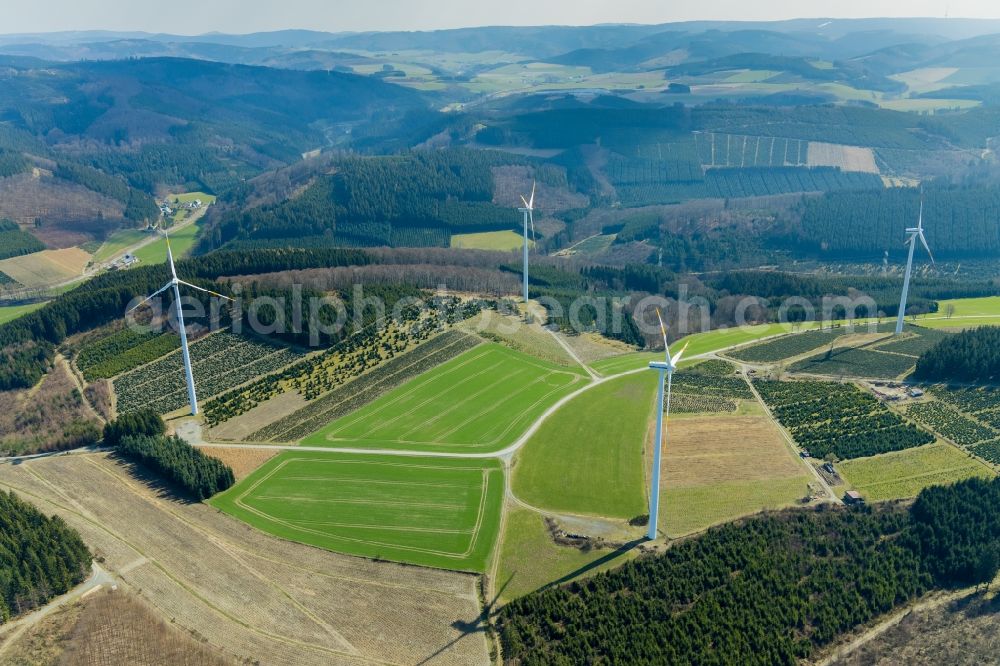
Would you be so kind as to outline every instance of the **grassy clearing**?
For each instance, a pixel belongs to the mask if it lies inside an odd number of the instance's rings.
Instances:
[[[582,386],[585,380],[583,370],[558,366],[493,343],[480,345],[391,391],[352,414],[336,420],[302,441],[307,445],[456,452],[480,452],[497,451],[512,443],[552,404],[565,395]]]
[[[792,505],[808,492],[808,484],[812,477],[803,476],[798,478],[780,479],[768,482],[749,481],[728,481],[705,486],[675,487],[666,486],[661,493],[661,529],[672,537],[690,534],[712,526],[766,510],[778,509]]]
[[[578,366],[576,362],[557,341],[550,332],[543,329],[538,323],[526,324],[518,317],[502,315],[493,310],[484,310],[483,312],[458,325],[458,329],[476,334],[516,350],[556,364],[567,366]]]
[[[917,317],[922,325],[926,319],[930,321],[945,318],[949,307],[954,307],[953,317],[1000,317],[1000,296],[959,299],[952,299],[939,301],[938,313]]]
[[[729,329],[720,329],[689,335],[672,344],[672,349],[679,350],[686,342],[690,345],[685,353],[687,357],[713,352],[729,347],[746,343],[769,336],[791,332],[790,326],[782,324],[765,324]],[[638,352],[600,360],[590,365],[594,370],[605,375],[612,375],[644,367],[652,360],[662,360],[662,351],[660,352]]]
[[[96,263],[100,263],[108,261],[120,255],[128,248],[140,242],[149,236],[149,232],[133,229],[124,229],[116,232],[106,239],[94,255],[92,260]]]
[[[0,307],[0,324],[6,323],[43,307],[47,303],[43,302],[21,305],[4,306]]]
[[[449,569],[484,571],[498,531],[504,484],[502,468],[498,460],[474,460],[288,452],[271,460],[232,489],[212,500],[212,505],[263,530],[280,537],[344,553]]]
[[[919,319],[915,322],[919,327],[949,331],[956,331],[983,326],[1000,326],[1000,316],[994,315],[990,316],[985,316],[956,317],[950,318],[941,317],[933,318],[923,318]]]
[[[665,532],[673,538],[742,516],[790,505],[807,495],[810,477],[803,463],[792,453],[776,426],[765,416],[703,416],[671,420],[666,437],[661,498],[665,520]]]
[[[81,276],[87,264],[91,259],[91,255],[78,247],[55,250],[48,250],[6,259],[0,261],[0,270],[14,280],[28,288],[44,288]]]
[[[196,200],[200,200],[204,206],[214,204],[217,198],[216,196],[202,192],[187,192],[189,193],[172,194],[167,197],[170,202],[183,204],[192,202]]]
[[[510,230],[500,231],[463,234],[456,234],[451,236],[451,248],[475,249],[505,251],[523,248],[523,239],[522,235]],[[533,248],[534,242],[529,240],[529,246]]]
[[[605,235],[597,235],[586,239],[574,245],[566,251],[569,254],[599,254],[608,250],[616,238],[616,234],[609,234]]]
[[[201,227],[200,222],[195,222],[169,235],[171,246],[175,259],[185,256],[194,244]],[[134,254],[140,262],[148,264],[166,263],[166,240],[161,238],[137,250]]]
[[[512,487],[517,497],[534,506],[548,510],[628,519],[646,512],[645,485],[642,462],[656,387],[655,377],[650,373],[614,379],[584,393],[568,403],[546,421],[518,453],[512,479]]]
[[[621,565],[633,556],[636,551],[592,550],[585,552],[577,548],[557,545],[550,536],[540,514],[520,508],[508,509],[499,555],[496,584],[502,604],[550,584],[573,580]]]
[[[993,477],[992,470],[972,456],[963,453],[953,446],[939,443],[892,453],[838,463],[838,470],[848,483],[871,501],[914,497],[925,487],[953,482],[973,477]]]

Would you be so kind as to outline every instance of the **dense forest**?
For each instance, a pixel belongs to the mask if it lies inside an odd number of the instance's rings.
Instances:
[[[329,143],[327,123],[351,122],[360,141],[366,134],[366,126],[388,130],[404,127],[407,114],[421,115],[427,104],[419,93],[372,78],[331,71],[303,71],[227,64],[198,59],[144,57],[118,60],[99,59],[65,63],[50,63],[34,59],[4,61],[11,74],[0,91],[0,116],[8,130],[0,133],[0,146],[59,160],[71,154],[74,161],[125,177],[131,186],[151,194],[158,185],[222,192],[271,167],[297,161],[303,152]]]
[[[980,382],[991,383],[1000,378],[1000,326],[983,326],[962,331],[955,335],[948,336],[920,356],[913,375],[915,379],[938,382]]]
[[[827,298],[851,298],[870,297],[876,303],[873,310],[861,302],[853,315],[857,317],[894,316],[897,311],[902,281],[895,277],[871,276],[821,276],[762,270],[724,271],[694,277],[675,273],[669,269],[646,264],[632,264],[621,267],[595,265],[582,267],[581,274],[586,280],[581,288],[602,287],[621,292],[642,292],[672,297],[686,287],[688,297],[704,299],[711,310],[713,325],[732,325],[735,303],[744,298],[754,299],[754,305],[746,309],[745,315],[759,322],[776,321],[783,316],[789,321],[802,321],[811,314],[816,319],[825,315],[835,319],[845,318],[845,307],[833,301],[823,302]],[[915,278],[911,281],[908,312],[932,312],[937,310],[937,300],[942,299],[996,295],[1000,288],[989,282],[940,278]],[[790,298],[803,299],[790,306],[784,307]],[[806,301],[812,308],[812,314],[805,306]]]
[[[706,534],[678,543],[661,555],[643,557],[589,579],[532,593],[507,605],[496,618],[506,659],[522,664],[595,663],[795,664],[848,631],[934,588],[988,583],[997,573],[1000,520],[986,509],[1000,500],[1000,481],[971,480],[923,491],[910,509],[891,504],[875,508],[795,510],[757,517],[709,530]]]
[[[24,231],[13,221],[0,218],[0,259],[5,259],[10,257],[33,253],[45,249],[45,245],[31,234]]]
[[[59,516],[47,517],[31,505],[18,498],[15,494],[0,491],[0,624],[7,622],[12,617],[36,608],[55,596],[65,593],[85,579],[92,557],[78,533],[71,529]]]
[[[118,201],[124,205],[124,217],[135,222],[154,222],[159,216],[159,210],[151,195],[131,187],[123,180],[93,168],[62,161],[53,172],[55,176],[73,182]]]
[[[915,188],[891,188],[883,190],[829,193],[821,197],[805,199],[802,206],[801,236],[798,240],[814,251],[836,256],[863,256],[877,261],[887,249],[894,256],[902,255],[906,228],[917,225],[921,195]],[[953,256],[960,257],[995,256],[1000,250],[1000,188],[931,187],[924,192],[924,224],[926,239],[937,257]]]
[[[232,469],[216,459],[206,455],[176,436],[130,435],[121,438],[117,444],[116,451],[125,458],[144,467],[184,494],[202,501],[232,486],[235,482]]]
[[[300,246],[303,238],[313,245],[325,240],[326,246],[447,246],[451,233],[515,228],[520,218],[515,210],[492,204],[494,188],[492,166],[527,163],[525,159],[492,151],[446,150],[412,152],[394,156],[368,157],[346,157],[333,163],[334,174],[318,176],[311,185],[295,197],[279,203],[226,213],[213,227],[210,238],[215,248],[234,241],[280,241],[287,245]]]
[[[29,163],[20,152],[0,148],[0,178],[9,177],[29,170]]]
[[[166,431],[166,425],[158,413],[150,409],[140,409],[129,413],[119,415],[116,419],[108,422],[103,429],[103,442],[106,447],[117,447],[125,437],[156,437],[163,436]]]

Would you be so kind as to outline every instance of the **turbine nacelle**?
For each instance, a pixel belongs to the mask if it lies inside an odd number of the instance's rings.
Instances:
[[[533,221],[534,202],[536,186],[536,182],[534,180],[530,196],[527,200],[522,194],[520,197],[524,207],[518,208],[519,212],[525,213],[528,217],[528,221],[530,225],[531,233],[533,240],[535,235]]]

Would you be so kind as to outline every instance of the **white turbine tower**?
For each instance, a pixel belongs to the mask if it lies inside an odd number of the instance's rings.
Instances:
[[[666,328],[658,309],[657,314],[662,334],[665,351],[665,360],[650,362],[649,367],[659,372],[659,382],[657,402],[657,410],[656,433],[654,443],[654,454],[650,493],[650,505],[647,538],[651,540],[655,539],[657,535],[660,482],[660,475],[664,430],[664,421],[669,415],[671,386],[673,373],[686,348],[687,344],[675,355],[671,357],[667,340]],[[663,389],[666,378],[666,391]]]
[[[528,299],[529,251],[529,242],[528,235],[530,222],[531,233],[534,237],[533,214],[536,183],[533,182],[530,198],[526,199],[522,194],[520,197],[524,205],[519,211],[523,213],[523,296],[527,314]]]
[[[922,227],[923,205],[923,195],[921,194],[920,206],[917,226],[913,228],[907,228],[906,233],[910,235],[903,245],[909,244],[909,248],[902,292],[895,332],[896,335],[900,334],[903,329],[904,320],[913,260],[917,237],[928,253],[928,254],[933,265],[934,259],[924,236]]]
[[[181,280],[177,277],[168,235],[164,232],[167,248],[167,255],[171,273],[171,278],[167,284],[127,311],[126,315],[145,304],[158,295],[172,287],[174,295],[174,306],[176,311],[177,327],[180,337],[191,415],[198,415],[197,399],[181,303],[179,285],[183,285],[209,294],[218,297],[233,300],[228,297]]]

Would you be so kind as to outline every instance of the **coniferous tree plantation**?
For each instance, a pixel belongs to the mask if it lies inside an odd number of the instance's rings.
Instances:
[[[232,486],[235,481],[232,469],[216,459],[206,455],[176,436],[167,437],[160,434],[136,434],[123,436],[117,443],[116,451],[125,458],[144,467],[184,494],[203,501]]]
[[[368,246],[447,246],[450,234],[515,228],[520,219],[515,210],[493,205],[494,180],[491,168],[495,166],[528,163],[526,159],[489,151],[447,150],[405,153],[397,156],[344,158],[335,162],[333,175],[320,177],[302,193],[289,201],[226,214],[213,231],[213,242],[218,246],[234,241],[283,239],[286,244],[297,245],[305,238],[317,242],[324,237],[327,245]]]
[[[949,486],[936,486],[923,491],[911,509],[891,504],[874,508],[791,511],[750,519],[710,530],[705,534],[674,545],[661,555],[643,557],[593,578],[532,593],[507,605],[496,617],[506,659],[523,664],[600,663],[796,664],[847,631],[935,588],[988,583],[997,573],[1000,524],[992,508],[1000,498],[1000,481],[974,479]]]
[[[13,493],[0,491],[0,624],[44,604],[53,597],[64,593],[85,579],[92,557],[79,534],[58,517],[47,517]]]
[[[866,191],[834,192],[804,200],[802,207],[802,240],[817,250],[834,255],[859,255],[873,257],[886,250],[897,256],[902,254],[903,230],[910,225],[915,227],[919,212],[921,194],[913,188],[892,188]],[[995,256],[1000,249],[1000,187],[935,187],[924,190],[924,225],[928,242],[938,256]]]
[[[973,382],[994,383],[1000,376],[1000,326],[982,326],[949,336],[921,355],[917,362],[914,374],[916,378],[929,381],[966,383]]]
[[[15,222],[5,219],[0,219],[0,259],[27,254],[45,249],[44,245],[37,238],[22,230]]]

